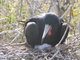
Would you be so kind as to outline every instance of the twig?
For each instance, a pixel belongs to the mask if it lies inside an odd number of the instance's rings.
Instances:
[[[60,51],[59,53],[63,59],[64,60],[65,60],[64,55],[63,57]]]
[[[17,34],[17,36],[8,44],[12,44],[20,35],[21,34]]]
[[[18,28],[14,30],[9,30],[0,32],[0,34],[3,34],[8,33],[19,32],[17,31],[21,29],[22,28]]]
[[[19,16],[23,15],[22,14],[23,2],[23,0],[20,0],[20,15]]]
[[[31,15],[32,16],[34,12],[33,7],[29,0],[26,0],[30,8],[29,8]]]
[[[57,11],[59,16],[61,16],[60,5],[59,0],[56,0],[57,3],[56,7],[57,5]]]
[[[22,42],[24,43],[18,43],[8,44],[2,45],[5,46],[16,46],[25,45],[26,42]]]
[[[57,52],[48,60],[53,60],[53,59],[59,52],[59,50],[57,50]]]
[[[72,6],[71,4],[64,13],[60,18],[61,19],[66,15]]]
[[[51,12],[50,11],[53,5],[53,0],[50,0],[50,5],[47,12]]]
[[[65,31],[61,39],[57,45],[55,46],[59,46],[63,40],[67,32],[69,27],[67,26]]]

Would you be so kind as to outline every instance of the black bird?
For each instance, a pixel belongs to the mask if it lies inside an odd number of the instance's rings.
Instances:
[[[40,45],[46,43],[51,45],[54,46],[60,41],[64,33],[67,26],[67,24],[62,23],[57,15],[56,15],[52,13],[46,13],[42,14],[35,16],[31,18],[25,23],[25,27],[24,30],[27,41],[27,42],[30,46],[34,48],[36,45]],[[64,43],[65,40],[68,34],[69,30],[69,27],[67,31],[67,32],[62,42],[61,43],[61,44]]]

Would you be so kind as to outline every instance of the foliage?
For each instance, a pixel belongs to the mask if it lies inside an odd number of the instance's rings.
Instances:
[[[73,52],[73,50],[77,51],[76,53],[75,51],[76,55],[80,56],[80,52],[79,50],[79,54],[77,50],[76,49],[80,48],[79,46],[80,44],[80,0],[0,0],[0,43],[1,41],[0,45],[10,44],[15,43],[19,43],[24,42],[22,41],[26,39],[25,38],[23,33],[23,29],[24,29],[22,24],[21,24],[17,21],[26,21],[33,16],[37,15],[41,13],[51,12],[55,12],[57,14],[61,17],[62,17],[63,20],[69,24],[70,28],[70,33],[67,39],[69,40],[68,43],[69,44],[71,45],[71,49]],[[71,8],[67,11],[67,10],[70,5],[71,5]],[[70,50],[69,53],[71,53]],[[66,11],[67,13],[65,14]]]

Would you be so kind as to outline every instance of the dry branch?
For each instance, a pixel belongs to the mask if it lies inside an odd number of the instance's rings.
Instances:
[[[9,30],[0,32],[0,34],[11,33],[16,32],[17,34],[19,29],[20,30],[22,28],[18,28],[14,30]]]

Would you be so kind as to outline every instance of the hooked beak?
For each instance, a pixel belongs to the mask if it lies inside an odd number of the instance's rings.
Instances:
[[[42,39],[43,41],[48,32],[51,26],[47,24],[46,23],[44,30],[42,37]]]

